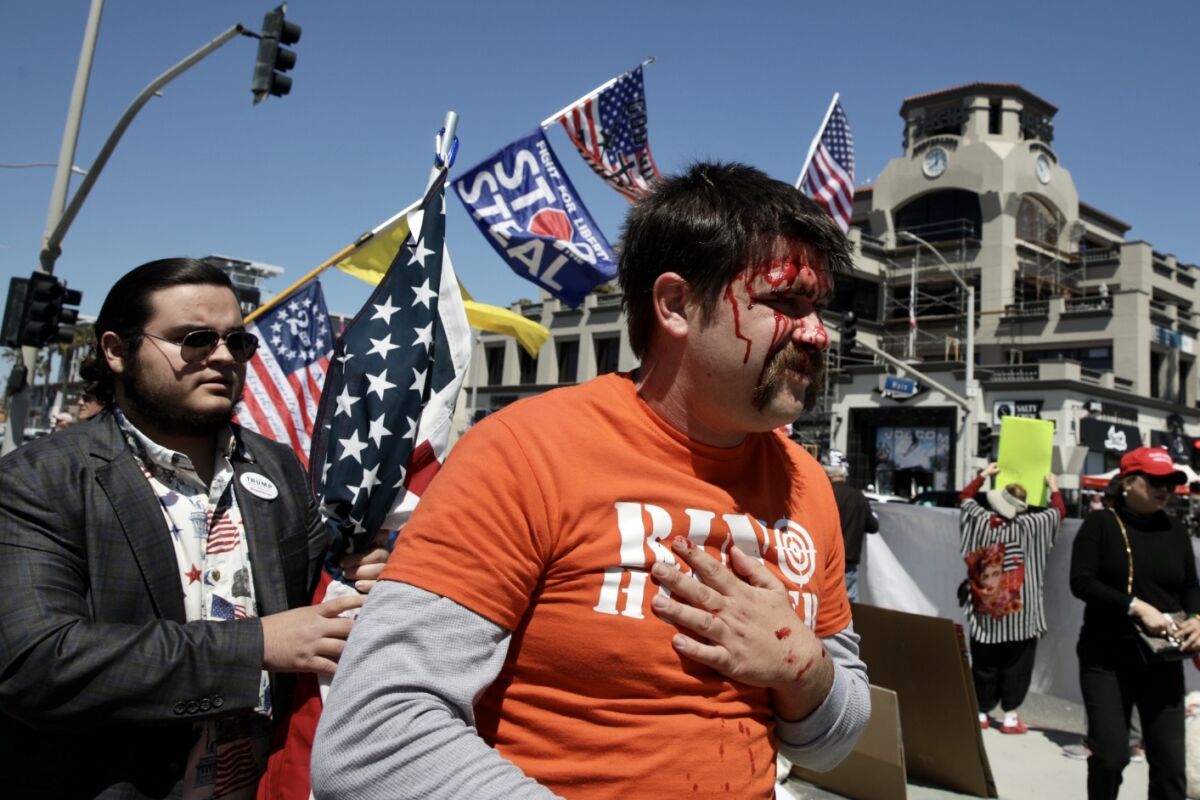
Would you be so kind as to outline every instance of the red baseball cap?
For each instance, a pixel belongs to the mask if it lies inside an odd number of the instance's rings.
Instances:
[[[1165,448],[1157,447],[1139,447],[1123,455],[1120,461],[1120,476],[1124,477],[1131,474],[1141,473],[1153,476],[1171,476],[1179,486],[1187,481],[1186,473],[1176,468],[1170,453]]]

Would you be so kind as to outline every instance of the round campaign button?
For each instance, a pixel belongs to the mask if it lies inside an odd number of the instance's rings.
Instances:
[[[245,472],[240,477],[240,481],[244,488],[256,497],[267,500],[274,500],[278,495],[278,488],[271,480],[259,474],[250,472]]]

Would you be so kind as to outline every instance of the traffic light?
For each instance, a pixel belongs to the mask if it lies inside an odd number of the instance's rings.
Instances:
[[[74,338],[75,323],[78,317],[78,305],[83,297],[79,291],[67,289],[66,285],[52,275],[41,272],[34,272],[28,281],[19,343],[24,346],[41,347],[53,342],[69,342]]]
[[[847,311],[843,313],[841,330],[840,347],[840,352],[844,356],[852,352],[856,348],[857,326],[857,318],[853,311]]]
[[[261,103],[268,95],[283,96],[289,94],[293,80],[283,73],[292,69],[296,62],[296,53],[281,45],[298,43],[302,30],[299,25],[285,20],[286,4],[282,4],[264,15],[263,24],[252,81],[253,104]]]
[[[993,427],[988,423],[978,423],[977,428],[978,438],[976,454],[979,457],[991,460],[993,448]]]

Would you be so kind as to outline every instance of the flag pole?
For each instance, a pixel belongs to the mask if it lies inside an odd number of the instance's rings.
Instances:
[[[600,86],[571,103],[566,106],[540,123],[540,127],[544,129],[552,126],[557,119],[568,111],[576,106],[585,102],[596,96],[617,82],[624,75],[628,73],[623,73],[609,80]],[[649,56],[641,62],[640,66],[646,66],[655,62],[655,56]]]
[[[814,155],[820,139],[837,104],[840,94],[836,91],[825,115],[822,123],[819,127],[812,141],[798,179],[796,183],[796,188],[800,188],[807,173],[809,166]]]
[[[246,316],[242,322],[247,325],[282,302],[325,270],[345,258],[372,239],[378,232],[390,226],[398,219],[410,213],[421,204],[418,200],[366,233],[331,257],[310,271],[273,298]],[[433,183],[440,171],[447,166],[446,161],[450,154],[455,135],[458,115],[453,111],[448,111],[445,118],[444,131],[439,133],[438,148],[427,185],[427,190]]]

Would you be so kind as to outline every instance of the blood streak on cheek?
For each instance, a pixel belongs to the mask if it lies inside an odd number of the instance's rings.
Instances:
[[[733,317],[735,337],[746,342],[746,348],[743,361],[744,364],[748,362],[751,351],[752,341],[740,331],[740,312],[738,302],[733,292],[733,287],[732,283],[726,287],[725,293],[725,297],[731,305]]]
[[[810,658],[808,662],[797,672],[796,676],[796,680],[801,680],[805,674],[809,671],[813,664],[813,659]]]
[[[775,637],[780,640],[788,638],[792,632],[789,627],[781,627],[774,632]]]

